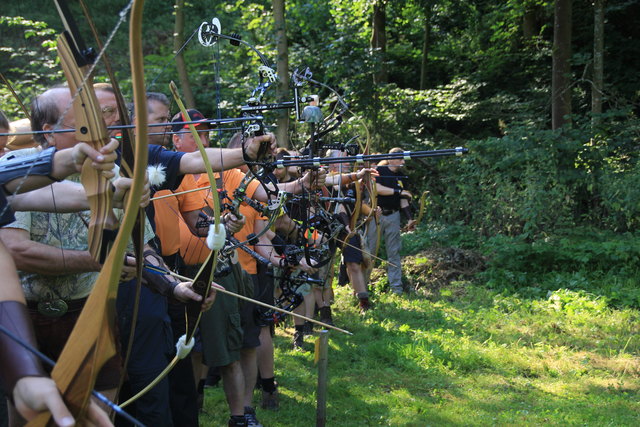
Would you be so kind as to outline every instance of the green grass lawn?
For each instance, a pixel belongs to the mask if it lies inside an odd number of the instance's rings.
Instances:
[[[401,297],[385,293],[374,296],[375,308],[364,316],[358,315],[354,300],[347,288],[337,288],[334,308],[336,324],[353,332],[353,336],[330,332],[327,426],[521,425],[550,425],[640,426],[640,313],[633,309],[611,309],[598,298],[582,292],[559,290],[542,299],[523,299],[516,296],[505,296],[466,282],[455,282],[429,298],[419,294]],[[258,409],[258,418],[266,426],[315,426],[317,369],[314,362],[312,338],[307,336],[308,352],[291,351],[292,328],[276,328],[276,377],[280,385],[281,408],[277,413]],[[206,426],[226,426],[228,411],[221,387],[207,389],[202,424]]]

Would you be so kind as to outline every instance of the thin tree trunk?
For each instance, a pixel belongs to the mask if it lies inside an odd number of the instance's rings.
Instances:
[[[570,72],[572,18],[572,0],[555,0],[554,25],[554,40],[552,56],[553,61],[552,68],[552,129],[557,129],[565,125],[570,124],[571,104]]]
[[[522,25],[523,38],[526,44],[537,35],[539,30],[537,20],[537,9],[533,6],[527,6],[527,7],[523,16]]]
[[[184,102],[188,108],[196,108],[193,94],[188,77],[185,61],[181,52],[176,58],[176,64],[182,93],[184,97]],[[174,40],[174,53],[178,51],[184,42],[184,0],[176,0],[175,11]]]
[[[419,87],[421,90],[426,89],[427,84],[428,72],[428,55],[430,46],[431,10],[431,1],[426,1],[424,7],[424,32],[423,41],[422,56],[420,76],[420,85]]]
[[[593,67],[592,102],[593,124],[599,123],[601,117],[597,116],[602,113],[603,76],[604,72],[604,6],[605,0],[594,0],[594,48]]]
[[[276,97],[279,102],[287,101],[289,96],[289,81],[288,58],[288,44],[286,34],[285,7],[285,0],[273,0],[272,4],[273,8],[276,36],[277,56],[277,73],[279,80],[276,89]],[[290,147],[288,132],[289,128],[289,114],[287,110],[277,110],[277,124],[276,135],[279,145],[285,147]]]
[[[380,66],[378,70],[374,75],[374,84],[383,84],[388,82],[388,75],[386,63],[386,0],[377,0],[374,4],[372,23],[372,28],[371,47],[374,54],[380,61]]]

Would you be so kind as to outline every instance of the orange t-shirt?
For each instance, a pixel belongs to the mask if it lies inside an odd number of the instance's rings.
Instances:
[[[206,239],[198,237],[192,234],[187,225],[183,221],[180,225],[180,251],[186,265],[195,265],[204,262],[210,251],[206,245]],[[206,206],[213,208],[213,202],[210,191],[203,190],[198,192],[184,194],[177,197],[181,212],[187,212],[201,209]],[[261,219],[260,215],[251,207],[243,203],[239,207],[241,213],[245,218],[245,226],[233,236],[242,242],[246,240],[247,236],[253,232],[256,219]],[[233,191],[239,186],[245,175],[238,169],[231,169],[223,173],[222,181],[228,198],[233,199]],[[177,192],[210,186],[207,174],[201,174],[196,181],[192,174],[185,176]],[[256,260],[244,251],[237,250],[240,263],[244,270],[251,274],[257,274],[257,267]],[[259,184],[255,179],[247,185],[246,193],[247,197],[252,197]],[[247,245],[251,250],[254,246]],[[216,179],[220,175],[216,173]]]
[[[153,201],[155,213],[156,234],[161,242],[162,256],[169,256],[177,253],[180,249],[180,238],[178,224],[185,222],[180,217],[178,202],[175,197],[165,197],[165,198]],[[155,193],[154,197],[172,194],[171,190],[160,190]]]

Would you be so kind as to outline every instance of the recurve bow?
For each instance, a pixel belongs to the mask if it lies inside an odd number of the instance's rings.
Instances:
[[[146,120],[147,116],[141,42],[141,27],[143,0],[134,0],[130,20],[130,54],[133,77],[134,94],[139,130],[137,136],[133,182],[124,215],[116,238],[76,325],[64,348],[52,375],[62,393],[69,408],[72,412],[78,425],[86,424],[86,414],[91,392],[94,386],[97,374],[106,361],[116,353],[114,330],[117,287],[123,264],[123,257],[137,216],[139,200],[143,190],[147,159]],[[73,71],[67,78],[76,82],[84,82],[80,89],[85,94],[93,93],[93,89],[83,74],[83,68],[87,65],[78,60],[80,52],[74,50],[77,46],[68,30],[59,37],[58,43],[61,61]],[[106,129],[102,120],[101,112],[94,95],[85,97],[88,112],[85,118],[77,117],[79,129],[95,134],[96,141],[105,138]],[[50,413],[43,413],[27,425],[32,426],[46,426],[51,422]]]

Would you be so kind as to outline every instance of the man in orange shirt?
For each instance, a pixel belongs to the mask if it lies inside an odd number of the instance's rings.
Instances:
[[[265,338],[261,327],[255,324],[254,305],[244,302],[240,305],[235,297],[225,295],[218,299],[210,315],[203,316],[202,323],[203,356],[206,364],[211,367],[220,367],[231,412],[230,425],[244,425],[259,426],[252,403],[253,388],[257,379],[256,349]],[[210,251],[198,236],[206,235],[206,229],[197,227],[198,222],[207,224],[212,204],[211,191],[199,191],[178,196],[181,211],[184,216],[189,232],[181,225],[182,255],[187,265],[197,265],[203,262]],[[233,252],[226,269],[217,272],[216,281],[229,290],[253,297],[256,289],[260,295],[264,292],[257,281],[257,262],[248,253],[239,250]],[[235,238],[244,243],[252,232],[258,234],[265,226],[259,212],[242,202],[238,207],[245,222],[244,227],[235,233]],[[232,169],[216,175],[216,187],[226,199],[232,202],[235,190],[242,185],[245,175],[240,169]],[[185,177],[178,191],[210,187],[208,176],[203,175]],[[266,201],[268,197],[266,191],[256,179],[247,184],[244,190],[246,197]],[[309,186],[312,178],[310,174],[294,182],[277,186],[282,191],[300,192],[304,185]],[[262,235],[258,248],[245,244],[250,250],[259,249],[269,257],[269,262],[278,262],[279,258],[264,250],[264,245],[271,243]],[[185,134],[178,143],[175,136],[173,144],[187,146],[193,138]],[[228,146],[233,148],[241,144],[242,134],[235,134]],[[242,270],[234,259],[236,252]],[[322,172],[320,182],[325,178]]]

